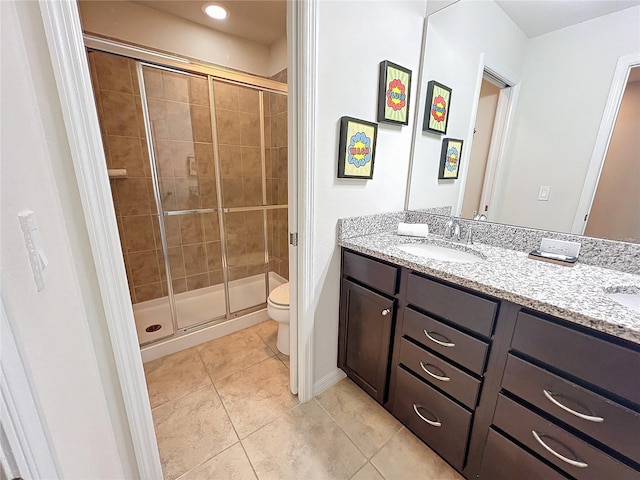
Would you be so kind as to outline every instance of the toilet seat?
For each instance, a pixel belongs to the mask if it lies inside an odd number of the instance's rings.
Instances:
[[[287,282],[275,288],[269,295],[268,301],[276,308],[289,308],[290,304],[290,296],[289,283]]]

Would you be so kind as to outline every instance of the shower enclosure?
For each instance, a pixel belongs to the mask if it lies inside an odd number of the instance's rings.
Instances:
[[[88,50],[93,83],[138,334],[141,345],[190,331],[264,308],[269,291],[288,279],[286,84],[259,77],[231,74],[203,67],[179,68],[97,50]]]

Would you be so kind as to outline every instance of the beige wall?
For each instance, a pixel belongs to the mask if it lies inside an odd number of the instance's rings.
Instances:
[[[622,101],[601,174],[585,231],[585,235],[623,241],[640,242],[640,122],[640,80],[627,84]]]
[[[481,89],[476,118],[472,149],[469,156],[469,161],[467,179],[464,189],[464,197],[461,215],[465,218],[473,218],[475,212],[484,213],[484,207],[480,203],[493,130],[500,88],[483,79]]]

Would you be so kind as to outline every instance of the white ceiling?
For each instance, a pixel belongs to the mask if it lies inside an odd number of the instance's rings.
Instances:
[[[145,6],[171,14],[216,30],[237,36],[269,47],[277,40],[286,36],[286,0],[214,0],[208,1],[174,0],[170,1],[160,0],[134,0],[134,2]],[[202,6],[213,3],[224,7],[231,13],[226,20],[222,21],[212,19],[203,13]]]
[[[640,0],[495,0],[498,5],[518,26],[527,36],[531,38],[621,10],[640,5]]]

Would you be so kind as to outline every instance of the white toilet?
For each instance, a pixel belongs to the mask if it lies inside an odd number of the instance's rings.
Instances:
[[[289,281],[273,289],[269,295],[267,302],[267,312],[270,318],[278,322],[277,347],[280,352],[286,355],[290,354],[289,341],[290,295],[289,290]]]

